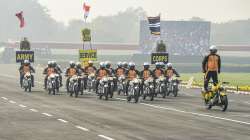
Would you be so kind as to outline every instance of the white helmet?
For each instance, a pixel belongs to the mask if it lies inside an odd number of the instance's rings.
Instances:
[[[99,64],[101,68],[104,68],[106,66],[105,63],[106,62],[100,62],[100,64]]]
[[[88,62],[89,64],[93,64],[93,61],[89,60]]]
[[[120,67],[122,67],[122,62],[118,61],[120,62],[117,62],[117,66]]]
[[[24,60],[24,64],[30,64],[30,61],[28,60]]]
[[[52,61],[48,61],[48,65],[52,64]]]
[[[150,64],[148,62],[144,62],[143,66],[149,66]]]
[[[167,63],[167,68],[171,68],[172,67],[172,63]]]
[[[209,50],[212,51],[217,51],[217,47],[214,45],[213,45],[209,47]]]
[[[135,63],[133,62],[129,62],[128,66],[129,64],[129,67],[134,66],[135,66]]]

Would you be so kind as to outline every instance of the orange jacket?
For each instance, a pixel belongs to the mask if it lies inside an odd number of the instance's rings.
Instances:
[[[141,73],[141,77],[145,80],[146,80],[152,76],[152,71],[148,70],[143,70]]]
[[[203,70],[204,72],[211,71],[216,71],[220,72],[221,64],[221,60],[219,55],[215,54],[211,54],[209,55],[204,58],[202,66],[203,66]]]
[[[137,76],[139,72],[136,70],[128,70],[127,74],[128,80],[132,80],[137,77]]]

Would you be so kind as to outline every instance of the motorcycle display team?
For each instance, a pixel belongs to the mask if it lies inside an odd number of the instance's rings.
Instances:
[[[87,92],[91,93],[95,92],[99,99],[107,100],[114,97],[114,93],[126,96],[128,103],[132,101],[136,103],[139,101],[140,97],[144,100],[148,99],[152,102],[156,96],[164,98],[172,94],[175,98],[178,94],[180,81],[179,79],[180,75],[173,67],[171,63],[168,63],[165,69],[165,63],[157,62],[154,69],[152,71],[151,65],[147,62],[143,63],[143,71],[137,71],[135,62],[118,62],[116,68],[114,69],[109,61],[104,62],[100,62],[98,68],[95,67],[92,61],[89,61],[87,66],[83,68],[80,62],[75,63],[72,60],[65,72],[66,82],[65,86],[68,94],[71,96],[78,97],[80,93],[82,95]],[[220,57],[216,54],[217,50],[215,46],[210,46],[210,54],[203,60],[203,72],[205,73],[204,84],[204,90],[202,90],[202,94],[206,108],[210,109],[214,106],[220,106],[224,112],[227,109],[228,103],[224,85],[229,83],[224,82],[219,85],[217,75],[220,70]],[[58,93],[63,84],[62,82],[63,72],[58,64],[54,61],[49,61],[47,66],[42,73],[45,75],[44,82],[44,88],[48,93],[54,95]],[[33,74],[35,71],[28,60],[24,60],[19,70],[20,74],[20,84],[23,89],[30,92],[32,87],[34,87],[34,78]],[[213,83],[209,82],[210,78],[213,78]]]

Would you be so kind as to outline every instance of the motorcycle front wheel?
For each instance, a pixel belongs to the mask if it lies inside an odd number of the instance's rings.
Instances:
[[[221,96],[221,107],[223,112],[227,110],[228,104],[228,100],[226,94],[225,96]]]

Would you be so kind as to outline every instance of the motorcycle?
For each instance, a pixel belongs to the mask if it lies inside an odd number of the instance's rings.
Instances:
[[[141,80],[137,78],[133,79],[133,80],[129,82],[128,92],[127,101],[130,102],[133,97],[134,99],[136,104],[139,100],[140,92],[140,86]]]
[[[109,96],[108,98],[109,86],[109,81],[108,77],[104,77],[100,80],[97,90],[98,90],[97,94],[98,92],[99,99],[102,99],[103,95],[105,98],[105,100],[108,100]]]
[[[84,78],[85,80],[85,76],[79,76],[79,93],[80,91],[82,96],[83,94],[85,85]]]
[[[153,101],[154,99],[155,94],[154,93],[154,81],[152,77],[148,78],[148,79],[144,81],[143,88],[143,94],[142,92],[143,100],[147,99],[146,98],[146,97],[150,97],[150,101]]]
[[[87,82],[87,88],[90,93],[91,91],[92,89],[94,92],[96,83],[95,75],[96,74],[92,73],[88,75]]]
[[[176,79],[178,78],[173,76],[172,77],[168,79],[167,88],[167,96],[169,96],[171,92],[173,94],[175,98],[176,96],[177,98],[177,96],[179,89],[179,84],[180,80]]]
[[[164,76],[161,76],[157,79],[156,79],[155,83],[156,81],[155,92],[155,96],[158,96],[156,95],[161,94],[163,98],[166,98],[166,83],[165,85],[166,80]]]
[[[118,77],[117,86],[118,95],[122,94],[121,93],[122,91],[125,95],[126,93],[126,84],[125,79],[126,79],[124,75]]]
[[[24,75],[23,82],[22,80],[23,84],[23,87],[25,91],[26,93],[28,89],[29,92],[31,92],[32,82],[31,76],[32,76],[30,72],[26,72]]]
[[[77,99],[79,92],[79,86],[78,82],[79,78],[77,75],[72,76],[69,80],[69,86],[68,84],[70,96],[73,96],[73,93]]]
[[[115,89],[114,83],[115,77],[108,77],[109,85],[109,92],[110,98],[113,98],[113,94]]]
[[[48,94],[51,94],[51,91],[54,96],[57,90],[58,93],[59,91],[59,86],[60,88],[59,83],[60,83],[59,79],[59,75],[57,74],[51,73],[53,74],[51,74],[48,76],[47,85]]]
[[[228,104],[228,99],[226,93],[225,94],[226,90],[225,85],[230,83],[226,82],[223,82],[221,83],[220,83],[216,85],[215,85],[211,83],[210,83],[208,92],[202,91],[202,95],[205,103],[205,105],[207,109],[211,109],[213,106],[217,106],[221,107],[221,108],[223,112],[227,110]]]

